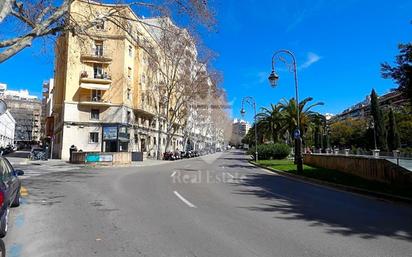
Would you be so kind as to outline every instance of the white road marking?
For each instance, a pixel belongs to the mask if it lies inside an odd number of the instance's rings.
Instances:
[[[231,174],[227,172],[225,173],[230,176],[232,179],[236,177]]]
[[[171,177],[174,177],[176,175],[176,171],[174,171],[171,175]]]
[[[174,194],[187,205],[192,208],[197,208],[196,206],[191,203],[182,196],[176,191],[174,191]]]

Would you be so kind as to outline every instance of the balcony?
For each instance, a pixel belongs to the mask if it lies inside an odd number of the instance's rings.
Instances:
[[[90,89],[103,90],[107,90],[109,89],[112,82],[111,77],[111,76],[106,73],[106,72],[102,74],[94,74],[90,76],[89,75],[87,71],[83,71],[80,76],[80,86],[81,88]]]
[[[135,112],[140,113],[144,115],[149,117],[156,116],[157,113],[156,108],[155,108],[144,102],[143,103],[139,103],[134,109]]]
[[[79,102],[80,105],[98,106],[111,106],[113,105],[110,101],[104,100],[99,96],[93,96],[95,97],[89,96],[81,96]]]
[[[86,63],[104,63],[108,64],[112,62],[111,52],[104,48],[98,47],[96,48],[91,48],[90,50],[82,51],[81,56],[81,61],[85,62]]]

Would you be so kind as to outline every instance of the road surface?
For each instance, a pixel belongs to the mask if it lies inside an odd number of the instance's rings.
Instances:
[[[5,240],[9,256],[16,257],[31,256],[46,257],[80,257],[99,256],[103,257],[144,256],[252,257],[295,256],[412,256],[412,210],[410,206],[382,201],[350,193],[305,183],[269,173],[248,163],[242,152],[232,151],[184,161],[168,162],[163,165],[147,167],[84,169],[63,170],[30,176],[22,181],[26,190],[22,206],[11,211],[10,230]]]

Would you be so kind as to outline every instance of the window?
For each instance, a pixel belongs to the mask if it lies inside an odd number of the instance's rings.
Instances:
[[[93,102],[97,102],[101,101],[101,95],[102,97],[101,90],[92,90],[91,93],[91,99]]]
[[[103,56],[103,41],[95,41],[95,55],[100,57]]]
[[[166,140],[167,139],[163,138],[163,145],[166,145]]]
[[[145,95],[143,92],[141,95],[141,104],[144,105],[145,101]]]
[[[132,70],[129,66],[128,68],[128,74],[127,75],[129,79],[131,78],[132,74]]]
[[[0,160],[1,164],[0,168],[2,173],[2,180],[4,181],[8,181],[11,177],[12,174],[10,173],[12,172],[10,168],[6,163],[6,160],[2,159],[4,160]]]
[[[127,92],[127,100],[130,100],[130,96],[131,90],[132,89],[128,88],[126,94]]]
[[[134,143],[137,144],[138,144],[138,134],[134,134]]]
[[[101,19],[97,21],[96,28],[98,30],[104,30],[105,25],[104,20],[101,20]]]
[[[158,144],[157,143],[157,138],[155,137],[154,136],[153,141],[154,145]]]
[[[130,123],[131,119],[131,112],[129,111],[127,111],[127,122]]]
[[[141,139],[141,150],[142,152],[146,152],[147,151],[146,148],[146,139]]]
[[[90,132],[89,137],[89,143],[98,143],[99,141],[99,133],[97,132]]]
[[[94,78],[101,78],[99,79],[103,78],[103,68],[102,64],[94,64],[93,69],[94,67]]]
[[[94,120],[99,120],[99,109],[92,109],[91,112],[91,119]]]
[[[133,56],[133,49],[131,45],[129,45],[129,49],[128,50],[130,58],[131,57]]]

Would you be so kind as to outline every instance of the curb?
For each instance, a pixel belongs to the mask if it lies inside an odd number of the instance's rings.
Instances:
[[[349,192],[355,193],[360,195],[373,197],[380,200],[389,200],[395,202],[399,202],[403,203],[412,204],[412,198],[405,197],[373,191],[350,186],[343,185],[311,178],[306,177],[271,168],[258,164],[251,160],[247,161],[253,165],[261,168],[271,172],[275,174],[279,174],[285,177],[287,177],[304,182],[311,184],[324,186],[329,188],[338,189]]]

